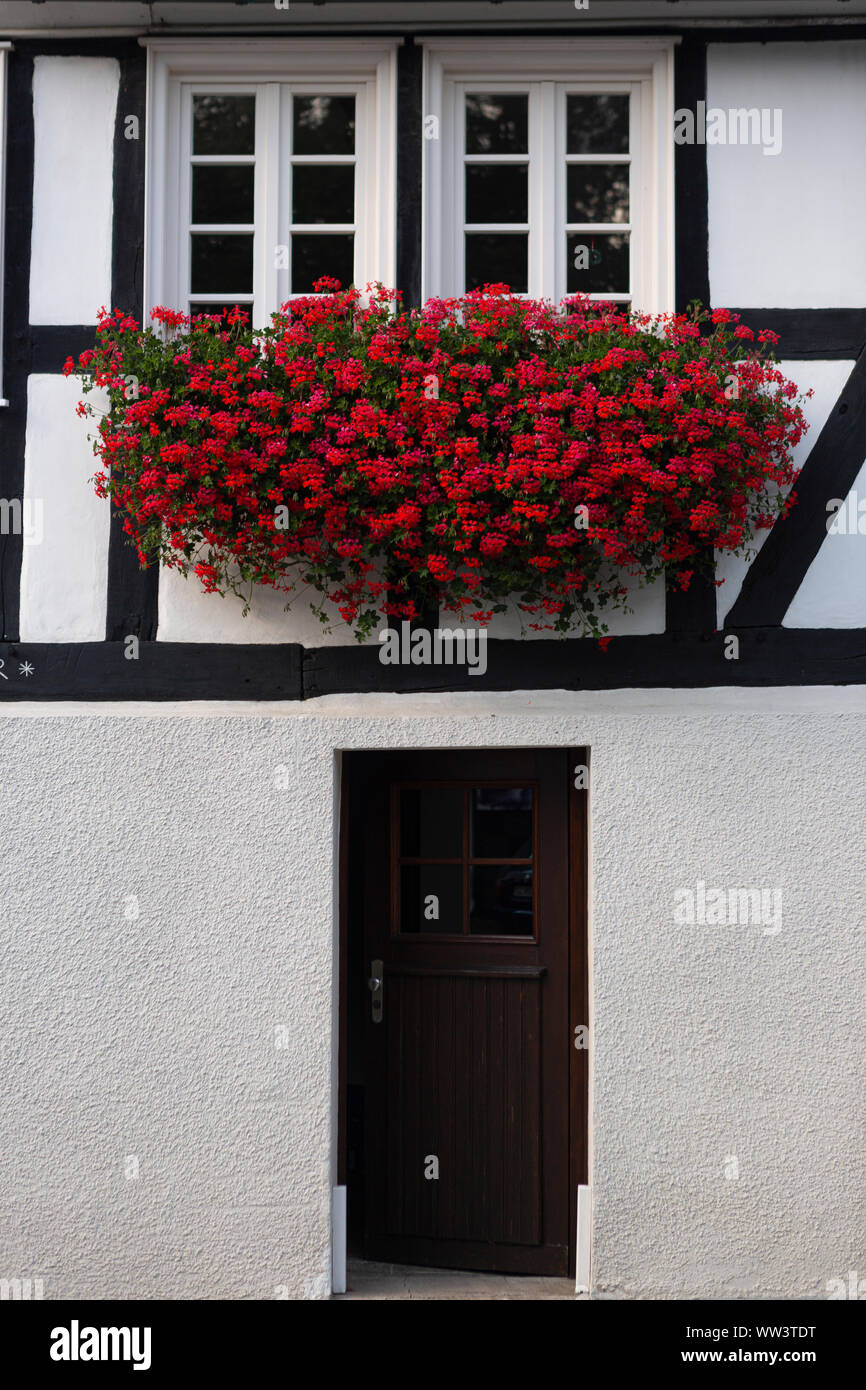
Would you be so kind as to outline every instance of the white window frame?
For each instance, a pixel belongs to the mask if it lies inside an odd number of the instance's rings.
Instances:
[[[631,205],[629,222],[607,230],[630,231],[631,293],[628,297],[637,311],[665,313],[674,309],[674,54],[677,40],[485,38],[481,40],[432,40],[424,44],[424,96],[423,297],[452,297],[464,287],[463,142],[466,91],[529,92],[529,208],[530,218],[528,296],[559,302],[566,293],[566,266],[560,238],[566,236],[564,99],[567,92],[628,92],[630,96]]]
[[[9,401],[5,398],[3,389],[4,347],[3,335],[4,309],[3,289],[5,282],[5,248],[4,243],[7,133],[6,122],[7,98],[7,56],[12,47],[10,41],[0,41],[0,408],[9,406]]]
[[[391,288],[396,276],[396,57],[398,42],[356,38],[349,41],[298,39],[139,40],[148,49],[148,137],[145,205],[145,257],[144,292],[146,323],[151,309],[161,304],[187,311],[190,208],[189,149],[189,107],[191,91],[256,92],[254,296],[256,327],[266,325],[271,313],[289,299],[289,271],[277,267],[276,247],[289,243],[289,178],[284,176],[289,164],[288,131],[289,94],[350,93],[356,96],[356,207],[355,234],[355,285],[361,288],[377,279]],[[312,162],[328,163],[325,156]]]

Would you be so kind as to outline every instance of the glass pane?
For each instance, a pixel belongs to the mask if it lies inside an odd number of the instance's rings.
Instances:
[[[569,165],[567,171],[567,221],[576,223],[611,222],[627,222],[629,218],[629,167],[625,165],[594,165]]]
[[[295,165],[293,169],[292,200],[292,222],[304,224],[327,223],[354,223],[354,188],[355,172],[354,165],[323,166],[307,165]]]
[[[479,234],[473,233],[466,236],[466,290],[477,289],[487,283],[505,283],[516,293],[526,293],[528,289],[528,234]]]
[[[625,94],[619,95],[575,94],[567,96],[567,154],[625,154],[629,152],[629,96]]]
[[[255,122],[255,96],[249,95],[196,94],[193,98],[193,153],[203,155],[254,154]]]
[[[528,222],[528,166],[503,164],[485,165],[470,164],[466,166],[466,223]]]
[[[470,855],[474,858],[504,859],[532,857],[532,831],[533,793],[531,788],[481,788],[473,791],[470,836]]]
[[[191,275],[191,293],[251,292],[253,287],[253,234],[199,234],[193,233],[192,238]]]
[[[462,854],[463,816],[463,790],[458,787],[403,788],[400,793],[400,852],[402,856],[432,858],[460,858]]]
[[[336,96],[295,96],[293,109],[294,119],[293,150],[294,154],[353,154],[355,149],[355,99],[354,95]]]
[[[457,865],[403,865],[400,872],[400,905],[399,928],[402,933],[433,933],[462,934],[463,911],[462,890],[462,867]]]
[[[533,871],[531,867],[495,866],[475,866],[470,869],[470,933],[474,935],[484,934],[533,936]]]
[[[254,220],[254,180],[255,170],[253,165],[234,166],[228,165],[193,165],[192,170],[192,222],[197,224],[220,223],[232,223],[251,224]]]
[[[292,292],[297,293],[312,293],[314,281],[324,275],[338,279],[344,289],[354,280],[354,234],[294,234],[292,238]]]
[[[501,154],[526,153],[528,149],[528,95],[503,95],[475,94],[466,96],[466,152],[470,154]]]
[[[629,234],[569,233],[568,238],[567,287],[568,293],[627,293],[629,289]]]

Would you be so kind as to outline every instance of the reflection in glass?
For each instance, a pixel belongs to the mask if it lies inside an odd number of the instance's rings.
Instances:
[[[400,872],[400,894],[399,929],[401,933],[420,934],[461,934],[463,924],[462,869],[460,865],[402,865]]]
[[[312,96],[295,96],[293,106],[293,152],[298,155],[352,155],[355,150],[355,95],[326,96],[316,95]]]
[[[251,95],[197,94],[193,96],[193,155],[254,155],[255,123],[255,97]]]
[[[532,856],[532,819],[533,793],[531,788],[479,788],[472,793],[471,857],[496,859],[517,858],[528,858]]]
[[[475,935],[531,936],[533,932],[534,909],[533,898],[533,869],[528,866],[499,865],[495,866],[473,866],[470,870],[470,934]]]
[[[626,154],[629,150],[629,94],[572,94],[567,96],[567,154]]]
[[[627,165],[617,164],[571,164],[567,170],[567,221],[574,223],[598,223],[627,222],[629,218],[629,169]]]
[[[474,94],[466,96],[466,153],[471,154],[503,154],[526,153],[528,149],[528,95],[506,95]]]

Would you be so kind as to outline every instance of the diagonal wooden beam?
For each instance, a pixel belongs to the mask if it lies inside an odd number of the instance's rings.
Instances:
[[[725,629],[779,626],[827,535],[827,503],[834,498],[844,498],[851,489],[866,458],[866,351],[862,351],[805,463],[793,488],[797,501],[789,515],[777,521],[747,573],[741,591],[725,619]]]

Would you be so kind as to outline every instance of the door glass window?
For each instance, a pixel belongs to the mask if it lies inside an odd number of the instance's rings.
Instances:
[[[534,937],[535,916],[535,793],[531,787],[493,785],[481,786],[427,784],[400,788],[398,801],[397,921],[394,928],[401,934],[414,934]]]

